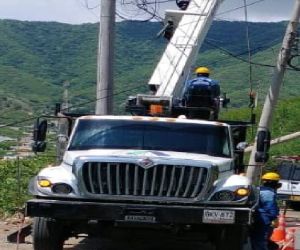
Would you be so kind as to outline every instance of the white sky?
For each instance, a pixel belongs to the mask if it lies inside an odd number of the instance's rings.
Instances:
[[[11,19],[37,21],[53,21],[76,24],[92,22],[91,23],[98,22],[100,9],[99,8],[99,4],[100,0],[0,0],[0,19]],[[291,16],[292,10],[295,0],[246,0],[248,4],[258,2],[248,7],[248,17],[249,21],[262,22],[274,22],[284,20],[289,20]],[[243,6],[245,0],[224,0],[219,13],[237,8]],[[228,20],[244,20],[244,9],[240,9],[228,13],[216,16],[218,17],[216,18]],[[136,10],[132,10],[132,7],[125,8],[123,6],[118,8],[118,12],[133,19],[133,15],[138,14]],[[160,4],[160,12],[163,17],[164,8],[176,8],[174,3]],[[90,7],[97,6],[93,10],[86,7],[86,1]],[[121,2],[121,0],[116,1]]]

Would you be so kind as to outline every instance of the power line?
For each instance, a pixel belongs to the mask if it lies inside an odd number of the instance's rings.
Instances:
[[[122,6],[130,6],[128,5],[134,6],[138,9],[151,16],[144,19],[138,21],[146,22],[150,21],[154,19],[161,22],[164,18],[159,15],[159,5],[162,4],[176,2],[176,0],[131,0],[127,1],[123,0],[119,0],[119,5]],[[122,13],[120,9],[116,11],[116,16],[123,20],[137,20],[136,17],[140,15],[142,15],[137,12],[136,12],[131,15],[127,15],[124,13]],[[98,4],[94,6],[90,6],[89,1],[87,0],[83,0],[84,2],[83,4],[81,0],[77,0],[80,4],[82,6],[89,10],[93,10],[99,8],[100,4]],[[232,12],[236,11],[245,7],[246,6],[238,6],[240,7],[233,8],[217,14],[216,16],[218,16]],[[247,4],[247,6],[251,6],[266,0],[257,0],[257,1]],[[96,16],[94,13],[92,14]]]
[[[89,13],[95,17],[98,22],[100,17],[100,16],[94,13],[92,10],[99,8],[100,4],[96,5],[92,7],[89,6],[88,0],[84,0],[84,4],[81,0],[76,0],[78,4],[80,7],[89,11]]]
[[[244,5],[231,9],[225,11],[217,14],[216,16],[224,15],[225,14],[239,10],[249,6],[251,6],[264,1],[266,0],[258,0],[249,4]]]
[[[253,86],[252,85],[252,72],[251,55],[250,41],[249,34],[249,28],[248,17],[247,4],[247,0],[244,0],[244,12],[245,16],[246,30],[246,36],[247,44],[248,54],[249,70],[249,79],[250,89],[250,93],[252,93]]]
[[[34,120],[38,118],[42,115],[52,115],[50,114],[41,114],[34,117],[29,118],[21,120],[7,124],[0,126],[0,130],[2,128],[9,127],[24,123],[28,121],[30,121]],[[79,106],[80,106],[96,102],[97,101],[104,98],[107,98],[109,95],[99,98],[96,98],[93,100],[88,101],[84,102],[74,105],[70,106],[69,109]],[[130,91],[138,89],[145,86],[140,85],[133,88],[117,92],[117,93],[112,94],[112,96],[116,96],[121,94],[126,93]],[[62,109],[61,111],[66,111],[66,109]]]
[[[150,1],[144,0],[132,0],[129,2],[122,1],[120,5],[125,7],[125,6],[129,5],[134,6],[139,10],[143,10],[142,11],[150,16],[142,20],[139,20],[145,22],[150,21],[154,19],[158,19],[156,20],[161,21],[163,20],[163,18],[159,16],[158,12],[159,8],[159,4],[162,3],[167,2],[165,1],[161,1],[157,0],[149,2]],[[117,16],[118,16],[124,20],[129,20],[129,17],[125,17],[124,14],[121,14],[120,11],[117,11]],[[140,13],[134,13],[130,19],[130,20],[134,20],[133,19],[132,17],[136,18],[139,14]]]
[[[241,57],[238,56],[240,55],[236,55],[231,52],[228,50],[212,43],[207,41],[206,41],[209,45],[218,49],[219,49],[219,50],[224,52],[230,56],[243,62],[247,63],[249,62],[245,59]],[[260,63],[251,61],[251,64],[254,65],[273,68],[276,66],[273,65]],[[291,68],[287,68],[287,70],[290,70],[297,71]]]
[[[100,3],[92,7],[89,6],[89,4],[88,0],[84,0],[85,6],[87,9],[92,10],[100,7]]]

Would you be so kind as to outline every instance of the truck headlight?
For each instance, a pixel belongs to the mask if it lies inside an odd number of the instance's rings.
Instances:
[[[58,184],[54,184],[52,187],[52,192],[58,194],[67,194],[71,193],[73,189],[72,188],[70,185],[63,183],[56,183]]]
[[[250,194],[250,190],[248,188],[242,187],[240,188],[228,190],[221,190],[214,193],[211,198],[210,201],[237,201],[241,200],[246,197]]]
[[[229,190],[222,190],[217,192],[212,196],[211,201],[230,201],[234,200],[235,196],[234,192],[233,192]]]

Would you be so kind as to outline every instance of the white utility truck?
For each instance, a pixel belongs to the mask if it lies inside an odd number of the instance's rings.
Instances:
[[[253,221],[253,215],[258,199],[257,189],[252,185],[247,177],[238,174],[243,172],[243,149],[245,145],[247,123],[228,121],[217,121],[219,109],[215,104],[227,101],[219,97],[212,97],[211,101],[190,106],[183,99],[187,90],[185,83],[189,76],[192,65],[209,28],[221,0],[199,0],[183,1],[177,0],[180,10],[166,12],[169,24],[176,28],[172,34],[168,45],[149,82],[151,95],[142,94],[129,98],[126,109],[135,116],[84,116],[77,118],[68,117],[70,132],[68,143],[62,162],[59,166],[45,168],[31,181],[30,192],[35,198],[28,201],[26,207],[26,214],[34,218],[33,241],[35,250],[60,250],[68,237],[84,233],[101,237],[109,236],[124,229],[148,232],[155,229],[179,236],[194,235],[197,240],[211,243],[218,250],[239,250],[243,248],[249,227]],[[47,121],[38,119],[34,135],[34,151],[40,152],[45,150]],[[258,147],[264,149],[264,139]],[[200,95],[192,98],[205,98]],[[184,116],[191,119],[178,118]]]
[[[27,202],[26,211],[28,216],[34,217],[33,241],[35,250],[62,249],[63,242],[69,237],[84,233],[101,237],[124,228],[130,228],[139,230],[153,228],[178,234],[198,233],[196,239],[209,242],[216,245],[216,249],[240,250],[246,238],[248,227],[252,222],[253,213],[257,202],[257,191],[250,183],[247,177],[235,174],[240,168],[242,150],[236,150],[237,144],[245,133],[245,126],[214,121],[173,118],[133,116],[84,116],[76,119],[61,165],[42,169],[30,183],[30,192],[35,198]],[[36,129],[36,151],[44,151],[45,127],[44,119]]]

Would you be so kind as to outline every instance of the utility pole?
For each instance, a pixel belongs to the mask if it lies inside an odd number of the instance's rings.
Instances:
[[[70,83],[69,81],[65,81],[63,84],[63,88],[64,90],[63,95],[63,99],[62,110],[65,111],[69,111],[69,91]]]
[[[113,68],[114,48],[115,26],[115,20],[116,0],[101,0],[100,26],[99,35],[98,55],[97,60],[97,76],[96,113],[98,115],[103,115],[112,114],[113,110]]]
[[[274,71],[271,85],[268,93],[266,97],[260,120],[258,127],[258,131],[265,131],[269,129],[272,121],[272,115],[278,100],[278,98],[287,63],[291,55],[291,49],[296,37],[297,27],[299,21],[300,13],[300,0],[295,0],[295,5],[293,9],[292,17],[287,27],[285,35],[283,41],[281,49],[280,49],[276,65]],[[262,164],[255,161],[255,158],[257,141],[255,141],[251,154],[247,171],[247,175],[252,181],[253,184],[258,180],[261,170]]]
[[[69,130],[68,122],[67,118],[63,118],[64,114],[62,113],[70,111],[69,110],[69,96],[68,89],[70,85],[71,84],[67,81],[66,80],[63,84],[64,91],[63,94],[63,102],[61,106],[61,109],[57,115],[62,118],[60,118],[58,120],[57,142],[57,146],[56,148],[57,152],[56,157],[57,155],[57,164],[61,164],[63,157],[68,141],[68,128]]]

